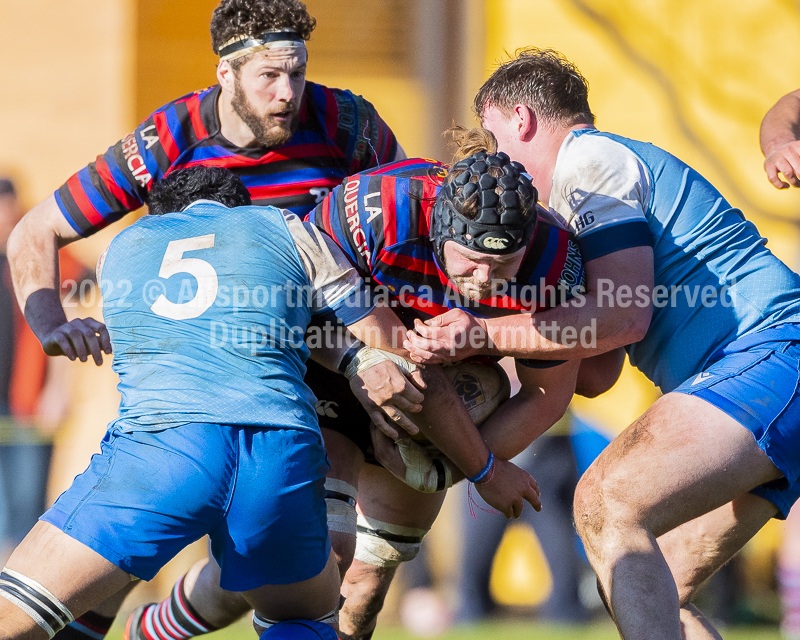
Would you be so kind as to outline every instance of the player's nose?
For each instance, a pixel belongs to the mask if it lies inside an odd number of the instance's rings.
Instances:
[[[480,264],[475,267],[474,273],[474,278],[479,282],[483,283],[490,282],[493,276],[493,269],[488,265]]]
[[[282,74],[277,81],[276,92],[276,99],[282,102],[295,102],[295,91],[291,79],[288,74]]]

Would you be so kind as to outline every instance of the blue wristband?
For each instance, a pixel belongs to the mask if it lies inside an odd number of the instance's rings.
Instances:
[[[493,453],[490,451],[489,457],[485,467],[484,466],[483,470],[473,477],[465,477],[469,482],[474,483],[480,482],[482,480],[488,475],[491,470],[493,466],[495,461]]]

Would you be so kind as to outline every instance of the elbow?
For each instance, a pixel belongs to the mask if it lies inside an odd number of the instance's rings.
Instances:
[[[19,221],[12,230],[7,241],[6,252],[12,271],[15,260],[21,256],[24,247],[26,243],[24,238],[25,234],[22,221]]]
[[[626,340],[617,346],[626,346],[638,342],[644,338],[649,328],[652,315],[652,308],[648,307],[644,308],[634,307],[632,313],[628,315],[626,329],[623,333]]]

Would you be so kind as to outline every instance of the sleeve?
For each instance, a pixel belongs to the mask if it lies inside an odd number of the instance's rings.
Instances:
[[[312,315],[332,316],[346,325],[352,324],[368,315],[375,305],[367,288],[356,270],[335,242],[311,223],[301,221],[299,217],[286,211],[284,215],[288,228],[298,252],[311,287]]]
[[[364,218],[363,197],[358,197],[359,191],[362,191],[362,176],[347,177],[341,185],[337,187],[307,216],[307,220],[330,237],[364,276],[370,274],[373,255],[376,251],[374,235],[370,227],[365,228],[362,222]]]
[[[133,132],[109,148],[107,152],[69,178],[55,193],[56,202],[67,220],[78,234],[85,237],[116,221],[128,213],[139,208],[145,203],[151,182],[161,177],[168,166],[160,166],[156,154],[162,151],[162,144],[152,115]]]
[[[395,135],[386,123],[382,119],[373,105],[362,97],[347,91],[337,91],[336,98],[339,115],[338,122],[339,130],[336,139],[339,144],[349,168],[348,173],[352,174],[392,162],[396,156],[398,145]],[[353,117],[344,117],[351,113]],[[342,131],[343,126],[347,131]]]
[[[640,246],[652,246],[653,240],[645,214],[651,198],[652,180],[649,170],[635,153],[620,143],[604,136],[585,134],[567,138],[560,153],[555,171],[550,205],[555,214],[567,222],[573,231],[585,262],[625,249]]]

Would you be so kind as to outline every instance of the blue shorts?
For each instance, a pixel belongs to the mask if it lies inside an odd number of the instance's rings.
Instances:
[[[330,550],[323,485],[329,466],[320,435],[310,430],[234,426],[205,423],[193,423],[156,432],[107,432],[99,453],[93,456],[89,466],[41,517],[134,576],[148,581],[185,546],[207,534],[211,537],[212,553],[222,568],[221,587],[231,591],[243,591],[269,584],[288,584],[312,578],[324,569]]]
[[[779,510],[779,516],[785,518],[790,508],[800,497],[800,397],[798,390],[800,379],[800,340],[773,340],[780,337],[798,337],[784,327],[763,331],[735,341],[719,353],[716,360],[701,373],[683,383],[674,391],[701,398],[723,411],[751,431],[758,445],[785,477],[758,487],[751,492],[772,502]]]

